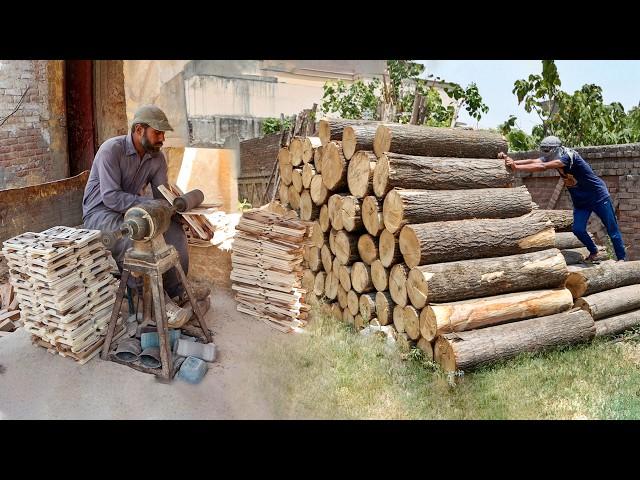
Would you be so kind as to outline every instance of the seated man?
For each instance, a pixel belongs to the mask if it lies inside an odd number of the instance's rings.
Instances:
[[[110,138],[101,145],[95,157],[83,197],[83,220],[86,228],[104,231],[117,230],[123,221],[125,212],[135,205],[152,199],[140,195],[150,182],[154,199],[165,199],[158,189],[158,185],[168,185],[167,165],[164,155],[160,150],[165,139],[164,132],[173,130],[162,110],[153,105],[144,105],[136,111],[129,134]],[[170,227],[164,235],[165,241],[175,247],[179,255],[182,268],[188,273],[189,261],[186,235],[177,215],[173,216]],[[185,293],[174,268],[163,274],[164,287],[170,297],[179,297],[179,303],[183,303],[186,299]],[[132,240],[126,237],[117,242],[110,250],[121,272],[126,251],[131,245]],[[197,300],[205,299],[209,293],[208,289],[194,289]]]

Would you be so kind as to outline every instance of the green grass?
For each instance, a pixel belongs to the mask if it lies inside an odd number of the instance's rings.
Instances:
[[[535,355],[526,355],[454,378],[444,373],[435,365],[422,359],[418,349],[407,353],[386,345],[384,339],[374,336],[355,335],[350,326],[319,316],[307,328],[307,334],[290,335],[283,341],[268,345],[259,353],[257,373],[262,391],[277,418],[352,419],[640,419],[640,344],[632,339],[616,343],[598,339],[590,344],[558,349]]]

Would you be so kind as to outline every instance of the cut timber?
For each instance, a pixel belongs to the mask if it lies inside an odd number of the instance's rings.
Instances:
[[[293,168],[291,164],[286,164],[282,163],[284,164],[280,164],[280,174],[281,180],[284,185],[289,186],[292,184],[292,180]]]
[[[362,201],[354,196],[343,196],[340,208],[342,225],[345,230],[349,232],[358,232],[364,229],[361,212]]]
[[[322,175],[315,175],[312,179],[310,189],[311,195],[313,202],[317,205],[321,205],[327,202],[329,192],[324,185],[322,178]]]
[[[292,208],[296,210],[300,209],[300,201],[301,199],[300,194],[297,190],[293,184],[292,183],[289,187],[289,202]]]
[[[306,137],[303,139],[302,158],[303,164],[307,164],[313,160],[315,152],[321,145],[321,141],[319,137]]]
[[[335,241],[338,231],[332,228],[329,233],[329,246],[331,251],[335,256],[336,248]]]
[[[337,298],[337,295],[339,283],[338,276],[332,272],[328,272],[325,279],[325,296],[330,299],[333,300]]]
[[[319,121],[318,134],[322,146],[324,146],[332,140],[341,140],[342,138],[344,128],[348,126],[357,125],[377,125],[381,122],[373,121],[340,119],[323,119]]]
[[[404,307],[399,305],[395,305],[393,309],[393,324],[396,329],[398,333],[405,333],[404,320]]]
[[[342,266],[339,261],[335,256],[333,259],[331,272],[332,271],[336,277],[338,281],[338,284],[340,281],[340,269]]]
[[[611,260],[594,266],[573,266],[569,267],[569,275],[567,278],[565,287],[570,290],[575,298],[586,296],[603,291],[635,284],[640,284],[640,261],[636,261],[618,262]]]
[[[373,291],[374,287],[371,278],[370,266],[362,262],[356,262],[352,264],[351,275],[351,284],[353,289],[358,293],[365,293]]]
[[[433,348],[432,343],[428,341],[422,337],[418,340],[417,344],[417,348],[418,348],[422,351],[424,355],[426,360],[431,361],[432,361],[434,357]]]
[[[399,238],[399,244],[405,263],[411,268],[420,265],[475,258],[492,257],[498,253],[502,255],[517,254],[546,249],[553,247],[555,232],[549,220],[544,215],[535,211],[522,217],[503,219],[477,219],[407,225],[402,228]]]
[[[359,313],[354,316],[354,326],[356,330],[357,331],[361,330],[367,326],[368,322],[364,319],[360,313]]]
[[[317,174],[320,174],[322,169],[321,166],[321,162],[323,154],[323,148],[322,146],[317,148],[314,152],[314,165]]]
[[[590,341],[596,333],[596,327],[593,320],[586,312],[579,311],[561,313],[457,334],[446,334],[437,338],[434,349],[435,360],[441,365],[444,371],[470,370],[477,367],[512,358],[523,352],[535,353],[551,347]]]
[[[310,270],[315,273],[319,271],[322,265],[321,260],[321,253],[319,248],[315,246],[310,246],[308,256],[309,256],[308,263]]]
[[[379,257],[381,262],[384,267],[388,268],[403,261],[403,259],[399,244],[398,234],[394,234],[385,229],[381,233],[379,239]]]
[[[289,188],[283,181],[279,186],[279,196],[281,204],[285,206],[289,205]]]
[[[514,181],[514,173],[506,167],[503,160],[484,158],[469,159],[429,157],[418,157],[393,153],[388,153],[378,158],[374,171],[373,182],[373,187],[375,195],[380,198],[393,188],[421,189],[430,190],[457,190],[479,188],[498,188],[510,186]]]
[[[379,236],[384,228],[383,211],[383,202],[374,196],[366,196],[362,203],[362,220],[367,231],[367,232],[375,237]]]
[[[319,271],[316,275],[314,283],[314,292],[317,296],[321,296],[325,293],[324,292],[326,277],[326,273],[323,271]]]
[[[302,169],[293,169],[292,172],[292,184],[297,192],[300,193],[303,191],[302,174]]]
[[[351,234],[342,230],[337,232],[335,239],[335,255],[343,265],[351,264],[359,259],[357,244],[359,238],[357,234]]]
[[[454,128],[428,127],[405,124],[384,124],[377,127],[373,147],[375,154],[379,157],[386,152],[392,152],[413,155],[471,158],[497,158],[498,153],[507,151],[508,146],[504,137],[496,132],[485,130],[470,130]]]
[[[328,212],[328,206],[325,204],[323,204],[320,209],[319,218],[320,227],[323,232],[328,232],[330,228],[330,220]]]
[[[321,258],[324,271],[328,273],[332,271],[333,259],[334,257],[329,248],[328,244],[324,244],[321,249],[320,254],[321,252]]]
[[[352,158],[357,151],[372,151],[375,136],[377,128],[377,125],[358,125],[348,126],[343,129],[342,141],[345,158],[348,160]]]
[[[349,309],[352,315],[354,315],[358,314],[359,310],[359,297],[355,291],[354,290],[350,290],[347,294],[348,309]]]
[[[555,232],[571,232],[573,225],[573,210],[538,210],[545,214],[550,220],[554,226]]]
[[[389,276],[389,291],[394,302],[401,307],[407,306],[407,297],[406,282],[409,271],[409,268],[404,264],[397,264],[392,267]]]
[[[351,273],[352,265],[341,265],[339,271],[339,278],[340,282],[344,289],[348,292],[352,288],[351,281]]]
[[[363,234],[358,238],[358,242],[357,246],[359,255],[361,259],[365,264],[370,265],[376,260],[378,259],[378,242],[376,238],[369,234]]]
[[[619,334],[629,329],[640,326],[640,310],[636,310],[602,319],[595,322],[596,332],[596,336],[606,336]]]
[[[315,221],[313,225],[311,240],[312,245],[318,248],[322,248],[323,244],[328,243],[329,234],[326,231],[322,229],[319,221]]]
[[[393,321],[393,308],[395,307],[395,303],[393,301],[389,292],[378,291],[375,296],[376,308],[376,314],[380,325],[390,325]]]
[[[322,163],[322,174],[323,182],[326,188],[331,191],[338,191],[347,188],[347,178],[348,162],[345,158],[341,146],[339,142],[332,141],[324,147]]]
[[[366,293],[361,295],[359,299],[359,312],[363,319],[367,322],[376,317],[376,312],[375,293]]]
[[[403,323],[405,331],[411,340],[417,340],[420,336],[420,324],[419,319],[420,311],[415,309],[412,305],[408,305],[403,308]]]
[[[407,294],[412,304],[417,308],[423,308],[429,302],[446,302],[477,298],[528,290],[557,288],[563,286],[568,274],[567,266],[561,253],[556,248],[541,251],[501,257],[460,261],[425,265],[412,268],[407,279]]]
[[[555,247],[562,250],[578,248],[582,248],[586,246],[571,232],[556,232],[555,239]],[[593,235],[589,234],[592,239],[593,241]]]
[[[300,217],[302,220],[309,221],[317,219],[319,216],[320,211],[320,207],[314,204],[311,198],[310,191],[305,189],[300,196]]]
[[[564,289],[550,289],[504,294],[490,297],[438,304],[430,304],[422,309],[420,316],[420,330],[423,337],[430,341],[437,336],[445,333],[466,331],[516,320],[521,320],[537,316],[542,316],[556,314],[570,309],[574,303],[570,291]]]
[[[349,309],[350,308],[345,308],[343,311],[343,316],[342,321],[350,325],[354,325],[354,316]]]
[[[363,151],[357,151],[349,161],[347,176],[347,181],[350,193],[357,198],[363,198],[368,195],[373,195],[373,175],[377,161],[373,152]]]
[[[459,220],[477,218],[486,218],[495,219],[515,217],[521,216],[531,212],[531,197],[526,186],[512,188],[473,189],[469,190],[441,190],[437,191],[425,190],[391,190],[384,199],[383,208],[384,227],[392,233],[400,230],[405,224],[417,224],[430,222]]]
[[[292,166],[298,166],[302,164],[303,142],[303,138],[299,137],[294,137],[291,141],[289,146],[290,160]]]
[[[640,285],[636,284],[612,289],[578,298],[575,303],[575,307],[588,311],[595,320],[597,320],[633,310],[640,309]]]
[[[347,294],[347,290],[344,289],[340,283],[338,287],[337,297],[339,305],[343,310],[347,308],[348,303],[347,302],[348,298]]]
[[[316,170],[312,164],[305,164],[302,169],[302,182],[303,188],[308,189],[310,188],[312,179],[316,174]]]
[[[308,269],[304,271],[301,282],[302,286],[307,292],[312,293],[313,293],[315,282],[315,275],[313,271]]]
[[[377,259],[371,265],[371,275],[373,284],[376,290],[380,292],[384,291],[388,289],[389,272],[382,264],[381,260]]]
[[[340,193],[342,194],[334,194],[330,196],[327,204],[329,217],[330,222],[332,227],[337,230],[343,230],[343,220],[341,208],[342,202],[346,194]]]
[[[582,263],[590,254],[589,250],[585,247],[580,248],[568,249],[562,249],[560,250],[565,259],[567,265],[572,265]],[[598,246],[599,252],[597,256],[596,255],[596,260],[600,261],[604,261],[608,259],[607,253],[604,249],[604,247]]]

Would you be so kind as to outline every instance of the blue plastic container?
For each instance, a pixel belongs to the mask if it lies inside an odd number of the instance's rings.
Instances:
[[[157,331],[154,332],[142,333],[140,339],[142,350],[152,347],[159,347],[159,337]],[[174,351],[176,343],[180,337],[180,330],[176,329],[169,329],[169,336],[170,348]]]
[[[183,362],[177,374],[177,377],[191,384],[198,384],[202,380],[208,369],[208,363],[195,357],[190,356]]]

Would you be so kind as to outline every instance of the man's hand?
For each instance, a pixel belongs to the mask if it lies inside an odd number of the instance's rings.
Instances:
[[[505,153],[501,151],[498,155],[499,160],[500,159],[504,159],[506,167],[512,170],[512,171],[516,171],[516,165],[514,160]]]

